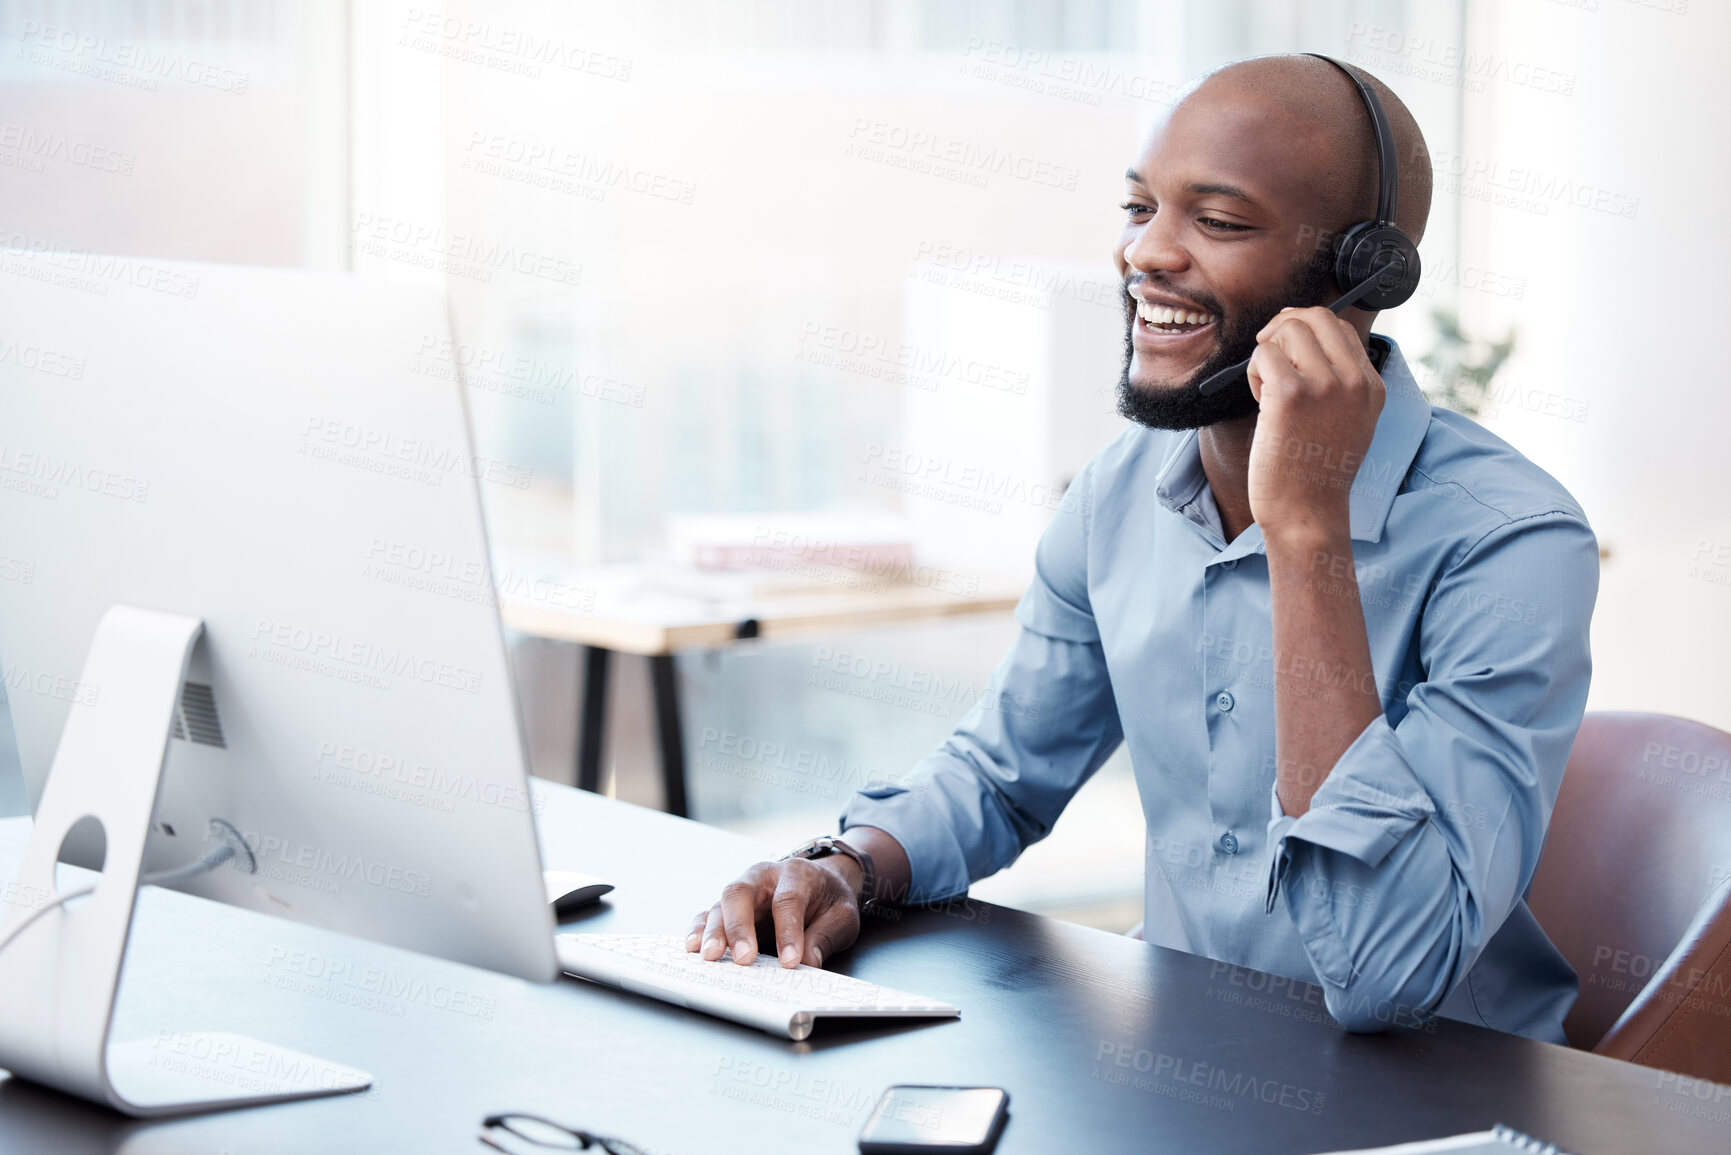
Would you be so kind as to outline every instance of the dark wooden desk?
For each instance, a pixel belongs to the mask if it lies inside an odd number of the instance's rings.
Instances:
[[[835,961],[852,974],[956,1002],[961,1021],[820,1032],[799,1044],[574,980],[539,986],[169,893],[144,893],[118,1011],[123,1036],[191,1026],[238,1030],[373,1071],[379,1083],[369,1094],[142,1124],[26,1083],[0,1081],[0,1151],[42,1153],[486,1152],[474,1139],[480,1117],[495,1110],[531,1110],[636,1141],[660,1155],[730,1152],[851,1153],[863,1118],[882,1088],[897,1081],[1002,1085],[1012,1093],[1011,1121],[998,1150],[1005,1155],[1066,1152],[1299,1153],[1404,1141],[1509,1123],[1587,1155],[1731,1152],[1731,1089],[1685,1084],[1643,1068],[1455,1023],[1379,1036],[1347,1036],[1320,1018],[1320,999],[1303,984],[1270,991],[1265,976],[1005,908],[966,903],[871,922],[863,944]],[[583,929],[674,932],[737,871],[769,850],[740,837],[563,787],[540,784],[546,864],[605,874],[621,886],[605,907],[578,921]],[[24,834],[17,820],[0,824],[0,876],[9,877]]]

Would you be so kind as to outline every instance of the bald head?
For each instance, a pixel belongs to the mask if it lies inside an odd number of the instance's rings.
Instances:
[[[1337,228],[1371,218],[1375,212],[1379,179],[1376,134],[1364,103],[1352,82],[1334,65],[1315,57],[1295,54],[1253,58],[1224,65],[1194,82],[1173,109],[1208,115],[1219,105],[1259,107],[1271,127],[1292,134],[1314,161],[1307,170],[1291,174],[1326,205]],[[1347,65],[1379,98],[1391,128],[1399,177],[1396,225],[1416,243],[1422,238],[1431,202],[1432,176],[1428,150],[1420,128],[1408,108],[1386,85],[1364,70]]]

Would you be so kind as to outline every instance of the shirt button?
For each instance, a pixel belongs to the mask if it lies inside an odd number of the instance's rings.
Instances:
[[[1232,558],[1224,561],[1220,563],[1222,568],[1229,571],[1235,569],[1238,563],[1238,559]]]
[[[1215,700],[1217,708],[1222,712],[1229,712],[1233,709],[1235,702],[1233,695],[1229,692],[1224,690],[1219,692]]]
[[[1239,849],[1239,843],[1234,833],[1228,829],[1219,839],[1220,848],[1227,854],[1236,854]]]

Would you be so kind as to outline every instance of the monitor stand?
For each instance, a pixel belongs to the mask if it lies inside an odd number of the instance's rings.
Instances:
[[[144,852],[186,664],[204,625],[196,618],[117,604],[105,614],[97,630],[37,811],[15,890],[17,896],[38,896],[37,906],[56,893],[56,865],[71,826],[89,815],[101,823],[107,848],[95,892],[48,912],[0,951],[0,1065],[17,1075],[143,1118],[221,1109],[362,1090],[372,1084],[370,1074],[233,1033],[159,1030],[154,1036],[114,1043],[109,1039],[115,997],[132,921]],[[6,928],[32,913],[15,899],[5,915]]]

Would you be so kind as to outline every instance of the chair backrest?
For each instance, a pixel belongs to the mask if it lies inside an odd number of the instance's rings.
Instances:
[[[1545,846],[1527,899],[1539,924],[1580,975],[1581,993],[1564,1026],[1572,1045],[1658,1065],[1652,1046],[1670,1036],[1671,1049],[1697,1027],[1709,1028],[1724,1042],[1713,1044],[1725,1070],[1731,1070],[1731,954],[1724,939],[1731,929],[1731,734],[1685,719],[1659,714],[1596,713],[1586,716],[1573,746]],[[1688,936],[1689,951],[1677,952]]]

